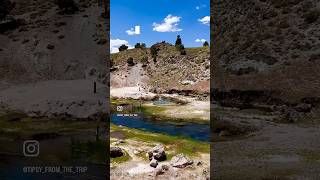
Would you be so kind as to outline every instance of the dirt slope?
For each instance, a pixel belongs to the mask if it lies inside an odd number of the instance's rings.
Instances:
[[[16,29],[7,31],[0,35],[0,79],[2,83],[6,82],[10,83],[33,82],[42,80],[65,79],[82,79],[90,77],[103,79],[106,75],[106,61],[107,52],[105,32],[106,28],[106,20],[101,15],[103,11],[103,7],[98,5],[97,1],[85,0],[79,0],[80,11],[73,14],[61,14],[57,5],[55,5],[53,0],[47,1],[28,1],[16,0],[16,5],[9,16],[13,17],[17,19],[22,19],[23,23]]]
[[[316,0],[228,0],[224,1],[212,1],[212,22],[213,40],[214,48],[212,48],[213,68],[215,78],[213,80],[218,91],[229,91],[233,89],[241,91],[263,91],[271,93],[270,98],[280,99],[286,102],[295,103],[306,97],[320,97],[320,92],[318,89],[320,82],[319,72],[320,66],[318,62],[320,59],[320,2]]]

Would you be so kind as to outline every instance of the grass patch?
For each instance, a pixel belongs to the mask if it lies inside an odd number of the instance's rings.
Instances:
[[[121,106],[126,105],[134,104],[138,103],[138,101],[133,99],[127,98],[111,98],[110,101],[111,99],[111,104],[114,105],[123,105]]]
[[[315,162],[320,161],[320,152],[318,151],[304,150],[300,150],[302,151],[298,151],[297,154],[301,156],[302,158],[303,156],[304,161],[309,162]]]
[[[64,133],[81,131],[88,130],[95,130],[97,123],[95,122],[83,121],[71,120],[67,120],[48,118],[40,118],[42,117],[36,118],[28,117],[23,114],[12,112],[8,112],[0,117],[0,135],[3,137],[12,138],[23,137],[27,137],[35,134],[46,133]]]
[[[162,116],[160,115],[163,114],[166,110],[166,108],[165,107],[155,106],[149,106],[143,105],[141,108],[142,113],[146,115],[152,115],[150,116],[158,115]]]
[[[114,158],[110,158],[110,161],[112,165],[115,165],[123,163],[127,161],[131,160],[131,158],[128,153],[124,150],[123,150],[125,154],[125,155],[120,157]]]
[[[206,142],[197,141],[189,138],[183,137],[166,135],[158,133],[151,133],[135,129],[131,129],[126,127],[121,127],[111,124],[111,130],[115,131],[121,131],[129,138],[135,140],[144,142],[155,143],[155,144],[160,143],[166,146],[168,152],[169,151],[174,151],[175,153],[176,154],[183,153],[189,156],[198,156],[200,152],[201,153],[209,153],[210,151],[210,144]]]

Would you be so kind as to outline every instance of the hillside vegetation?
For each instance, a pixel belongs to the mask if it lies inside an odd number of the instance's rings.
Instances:
[[[209,94],[210,78],[210,74],[209,47],[185,48],[186,55],[182,55],[176,47],[167,43],[164,42],[153,45],[158,49],[156,59],[152,54],[150,48],[138,48],[122,51],[111,55],[112,66],[111,85],[115,85],[115,78],[118,76],[122,76],[121,81],[130,81],[130,77],[135,75],[129,71],[136,67],[141,66],[139,75],[144,77],[140,84],[144,86],[153,92],[173,92],[201,94]],[[133,64],[128,63],[128,59],[133,58]]]

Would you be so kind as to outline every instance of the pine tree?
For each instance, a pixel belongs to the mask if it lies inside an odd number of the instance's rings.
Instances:
[[[209,44],[206,40],[203,45],[204,47],[209,46]]]
[[[182,41],[180,35],[178,35],[175,43],[175,46],[179,46],[182,45]]]

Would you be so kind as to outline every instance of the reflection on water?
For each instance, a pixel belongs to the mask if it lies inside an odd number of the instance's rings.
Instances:
[[[0,139],[0,180],[41,180],[45,179],[47,180],[62,179],[68,177],[68,179],[86,179],[91,178],[105,180],[106,174],[106,158],[107,151],[105,139],[97,140],[94,135],[92,136],[84,133],[82,134],[64,135],[50,139],[44,139],[39,141],[40,145],[40,153],[38,157],[25,157],[23,154],[23,140]],[[31,167],[29,166],[45,167],[47,166],[60,168],[61,172],[49,173],[24,173],[24,167]],[[63,173],[62,167],[69,167],[67,166],[78,167],[87,167],[88,171],[85,173],[79,173],[75,172],[71,173]]]
[[[117,114],[113,114],[111,118],[111,122],[116,125],[120,125],[125,126],[131,128],[135,128],[151,132],[158,133],[162,133],[175,136],[182,136],[191,138],[196,140],[205,141],[210,141],[210,128],[209,124],[202,124],[186,122],[182,124],[178,124],[173,122],[162,120],[155,120],[149,117],[145,117],[141,115],[137,117],[117,116]]]
[[[160,97],[158,99],[153,101],[153,104],[156,105],[170,105],[175,104],[175,103],[166,98]]]

